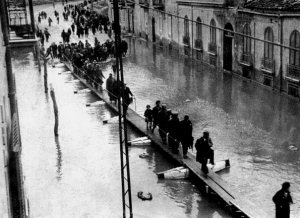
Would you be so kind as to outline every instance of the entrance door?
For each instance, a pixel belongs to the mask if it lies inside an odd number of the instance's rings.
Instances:
[[[152,37],[154,43],[156,40],[155,27],[155,18],[152,18]]]
[[[233,61],[232,54],[232,47],[234,34],[230,32],[226,31],[227,30],[233,31],[233,28],[231,24],[229,23],[228,22],[225,26],[224,36],[223,51],[223,67],[225,70],[232,71],[232,59]]]

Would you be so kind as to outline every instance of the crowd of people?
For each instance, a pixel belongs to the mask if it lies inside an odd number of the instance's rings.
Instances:
[[[156,127],[159,126],[159,133],[163,143],[168,145],[174,154],[179,154],[179,148],[180,142],[182,145],[183,158],[187,158],[187,153],[189,148],[192,149],[194,142],[193,131],[193,127],[188,115],[185,115],[183,120],[179,121],[178,113],[167,109],[166,105],[161,103],[160,101],[156,101],[156,105],[155,105],[152,110],[150,105],[147,105],[144,114],[147,129],[151,130],[153,134]],[[214,164],[214,152],[212,148],[213,144],[211,139],[209,136],[209,132],[205,131],[202,137],[198,139],[195,144],[195,147],[197,151],[196,160],[202,164],[202,170],[207,175],[208,171],[207,165],[208,159],[213,166]]]

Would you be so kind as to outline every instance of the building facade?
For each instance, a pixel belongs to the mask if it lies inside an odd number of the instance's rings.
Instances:
[[[300,97],[299,87],[300,73],[299,41],[300,3],[296,0],[287,1],[283,0],[197,0],[136,0],[124,1],[120,4],[122,32],[129,32],[165,47],[173,52],[177,51],[196,60],[203,61],[225,71],[234,73],[242,77],[295,97]],[[109,1],[109,16],[113,21],[113,7]]]
[[[22,165],[21,154],[22,149],[20,133],[16,93],[15,80],[12,65],[11,55],[13,50],[24,46],[35,47],[37,43],[35,36],[35,32],[32,0],[26,0],[14,1],[6,0],[0,2],[0,76],[0,143],[1,147],[0,164],[0,209],[1,217],[18,218],[25,218],[29,217],[29,201],[25,195],[25,188],[24,179],[22,171]]]

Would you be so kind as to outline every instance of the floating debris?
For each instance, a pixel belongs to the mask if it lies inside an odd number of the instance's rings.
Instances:
[[[88,89],[77,90],[79,91],[74,91],[74,94],[87,93],[91,92],[91,90],[87,88]]]
[[[141,158],[145,158],[149,157],[149,154],[145,153],[143,153],[138,156]]]
[[[103,101],[97,101],[95,102],[86,104],[86,107],[95,106],[103,105],[106,103]]]
[[[137,195],[137,197],[144,201],[147,200],[152,200],[153,198],[151,193],[147,193],[145,196],[144,193],[141,191],[139,191]]]
[[[299,148],[294,145],[291,145],[287,148],[292,151],[297,151],[298,149]]]

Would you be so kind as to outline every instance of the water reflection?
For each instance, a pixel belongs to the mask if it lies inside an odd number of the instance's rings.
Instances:
[[[56,177],[58,181],[60,181],[62,177],[62,154],[59,140],[59,136],[56,136],[55,139],[56,150],[57,156],[57,161],[56,165],[57,169],[56,171],[57,173],[57,177]]]

